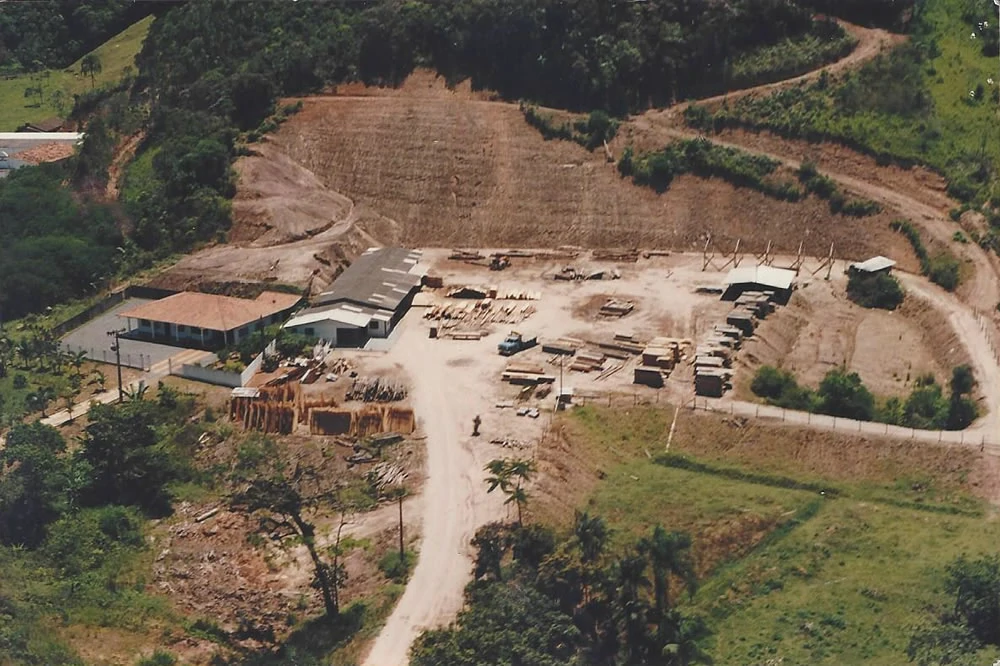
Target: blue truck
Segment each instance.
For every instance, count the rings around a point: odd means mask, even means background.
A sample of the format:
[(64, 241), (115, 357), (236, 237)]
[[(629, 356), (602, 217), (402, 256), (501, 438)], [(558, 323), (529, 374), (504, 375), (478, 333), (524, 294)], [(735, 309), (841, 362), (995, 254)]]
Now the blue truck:
[(498, 344), (498, 352), (504, 356), (510, 356), (519, 352), (537, 345), (537, 336), (527, 337), (516, 331), (512, 331), (502, 342)]

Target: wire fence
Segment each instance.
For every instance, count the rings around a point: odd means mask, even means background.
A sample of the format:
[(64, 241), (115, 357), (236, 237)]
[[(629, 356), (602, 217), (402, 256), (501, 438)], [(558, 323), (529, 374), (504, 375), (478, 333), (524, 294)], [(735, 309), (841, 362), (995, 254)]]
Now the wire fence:
[[(988, 439), (987, 434), (981, 431), (958, 431), (924, 430), (870, 421), (864, 421), (794, 410), (754, 403), (697, 396), (683, 402), (681, 409), (693, 412), (699, 411), (749, 419), (774, 422), (847, 434), (889, 437), (899, 440), (911, 440), (946, 445), (978, 447), (982, 451), (1000, 454), (1000, 443)], [(591, 405), (612, 408), (647, 406), (659, 404), (669, 404), (666, 396), (660, 397), (661, 391), (652, 395), (636, 393), (630, 394), (588, 394), (574, 396), (574, 402), (582, 406)]]
[[(87, 359), (98, 362), (113, 364), (117, 363), (115, 352), (105, 349), (86, 348), (86, 347), (71, 345), (64, 343), (61, 348), (65, 351), (72, 353), (84, 353)], [(121, 355), (121, 366), (147, 371), (150, 370), (153, 363), (151, 356), (146, 354), (123, 352)]]

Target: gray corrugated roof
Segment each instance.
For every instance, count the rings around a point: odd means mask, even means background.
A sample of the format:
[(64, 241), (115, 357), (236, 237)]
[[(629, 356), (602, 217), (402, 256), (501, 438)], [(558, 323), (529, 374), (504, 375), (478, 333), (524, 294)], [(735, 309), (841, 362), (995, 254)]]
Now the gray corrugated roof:
[(358, 305), (387, 310), (395, 310), (412, 289), (420, 284), (421, 276), (416, 269), (421, 256), (420, 252), (402, 248), (371, 248), (355, 260), (335, 281), (329, 290), (312, 299), (315, 306), (325, 306), (341, 302), (350, 302)]

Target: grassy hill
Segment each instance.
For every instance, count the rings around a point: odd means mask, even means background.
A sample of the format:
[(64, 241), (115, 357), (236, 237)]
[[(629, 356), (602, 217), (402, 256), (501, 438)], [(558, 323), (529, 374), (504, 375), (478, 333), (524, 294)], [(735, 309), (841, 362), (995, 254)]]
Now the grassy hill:
[[(575, 486), (579, 508), (604, 517), (614, 531), (611, 542), (623, 547), (657, 523), (692, 534), (694, 563), (700, 580), (699, 591), (682, 606), (705, 617), (714, 635), (706, 646), (716, 664), (907, 664), (906, 648), (916, 627), (930, 623), (932, 611), (948, 602), (943, 588), (947, 565), (963, 553), (975, 556), (996, 551), (1000, 529), (982, 498), (982, 472), (989, 463), (973, 450), (959, 451), (788, 428), (767, 427), (714, 416), (681, 413), (669, 455), (663, 454), (672, 416), (671, 410), (638, 407), (627, 411), (583, 408), (564, 420), (563, 449), (540, 453), (541, 459), (563, 468), (567, 485)], [(549, 522), (564, 522), (549, 502), (561, 490), (543, 487), (537, 491), (537, 518)], [(990, 663), (1000, 655), (984, 650), (980, 663)]]
[[(53, 116), (64, 115), (72, 108), (73, 96), (91, 89), (92, 81), (79, 72), (82, 59), (61, 70), (47, 70), (31, 75), (27, 74), (8, 79), (0, 79), (0, 131), (13, 131), (25, 122), (37, 122)], [(134, 59), (140, 49), (154, 17), (148, 17), (131, 26), (92, 51), (101, 59), (103, 71), (95, 77), (93, 84), (97, 86), (118, 81), (126, 67), (135, 68)], [(41, 85), (44, 90), (41, 105), (35, 97), (25, 98), (25, 88)], [(52, 97), (55, 91), (62, 91), (63, 99), (61, 105)]]

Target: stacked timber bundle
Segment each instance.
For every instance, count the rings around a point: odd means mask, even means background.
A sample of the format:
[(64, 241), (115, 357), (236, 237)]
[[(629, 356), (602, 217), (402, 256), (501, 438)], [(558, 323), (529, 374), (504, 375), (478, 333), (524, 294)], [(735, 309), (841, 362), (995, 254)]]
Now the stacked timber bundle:
[(577, 353), (574, 361), (569, 367), (570, 371), (575, 371), (588, 373), (595, 371), (603, 371), (605, 361), (607, 357), (603, 352), (592, 350), (584, 350)]
[(484, 260), (486, 257), (477, 251), (457, 249), (452, 252), (447, 259), (459, 261), (475, 261)]
[(603, 317), (614, 318), (621, 318), (631, 313), (634, 309), (635, 303), (629, 300), (623, 300), (609, 299), (600, 309), (598, 314)]
[[(484, 299), (473, 302), (448, 303), (434, 305), (428, 308), (424, 315), (425, 319), (439, 321), (443, 320), (470, 323), (492, 324), (496, 323), (511, 324), (520, 323), (536, 312), (536, 308), (530, 304), (520, 305), (513, 303), (496, 303), (491, 299)], [(533, 295), (526, 292), (525, 298), (512, 300), (529, 300), (528, 296)]]
[(290, 434), (293, 430), (301, 397), (301, 389), (298, 383), (255, 389), (235, 389), (230, 402), (230, 417), (233, 422), (241, 423), (246, 430), (257, 430), (270, 434)]
[(378, 377), (373, 378), (363, 377), (354, 378), (351, 388), (347, 391), (345, 399), (367, 402), (391, 402), (405, 399), (408, 393), (405, 385), (395, 382), (391, 382)]
[(640, 355), (644, 348), (644, 345), (634, 342), (616, 339), (611, 341), (600, 341), (595, 344), (608, 356), (619, 359), (626, 359), (631, 356)]
[(334, 408), (315, 408), (309, 410), (308, 417), (310, 433), (316, 435), (339, 435), (355, 437), (365, 437), (388, 433), (399, 433), (408, 434), (414, 432), (416, 425), (415, 417), (412, 409), (395, 407), (384, 405), (368, 405), (357, 411)]
[(546, 374), (544, 368), (540, 365), (527, 362), (519, 362), (515, 361), (508, 364), (507, 368), (502, 375), (502, 380), (514, 384), (528, 385), (533, 386), (538, 384), (553, 383), (555, 380), (555, 376)]
[(633, 263), (637, 262), (639, 257), (639, 251), (636, 249), (629, 249), (615, 250), (611, 249), (609, 250), (593, 250), (592, 254), (593, 260), (610, 261), (617, 261)]
[(546, 353), (570, 356), (574, 355), (584, 344), (582, 340), (564, 337), (542, 343), (542, 351)]

